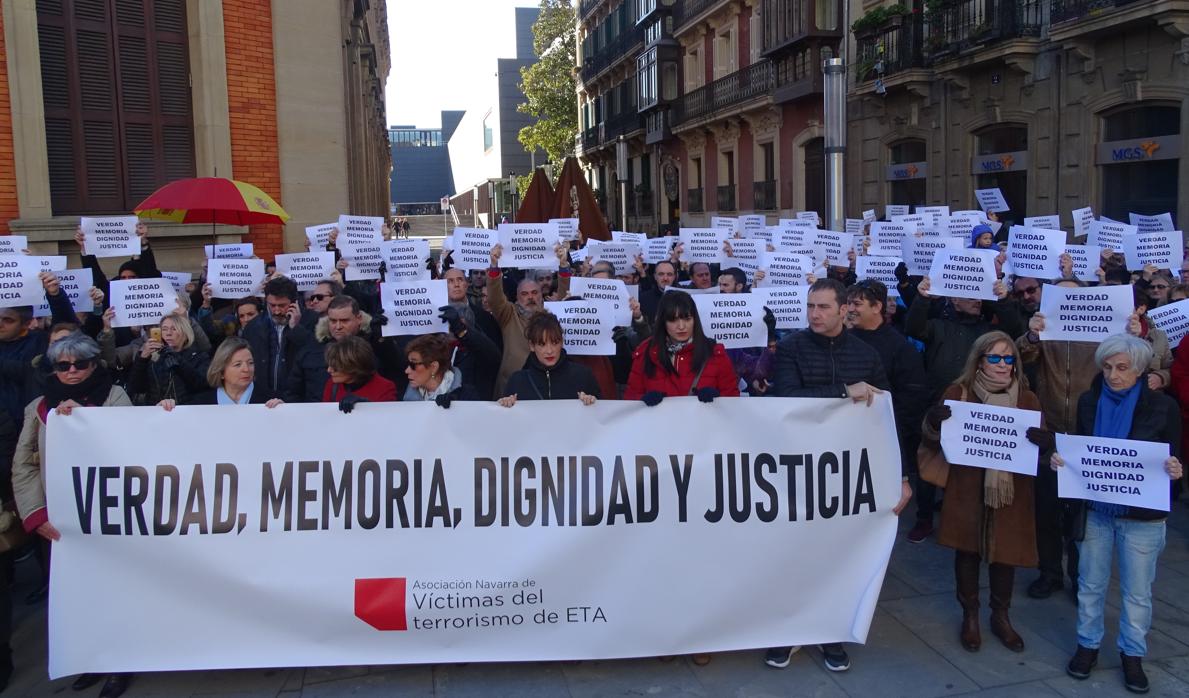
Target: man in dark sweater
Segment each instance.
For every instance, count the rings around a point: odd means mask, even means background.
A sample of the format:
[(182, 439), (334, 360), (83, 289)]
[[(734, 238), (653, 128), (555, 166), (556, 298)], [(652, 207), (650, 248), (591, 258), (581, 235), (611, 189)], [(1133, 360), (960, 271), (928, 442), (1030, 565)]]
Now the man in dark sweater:
[[(846, 329), (844, 323), (848, 307), (846, 288), (834, 279), (819, 279), (809, 288), (807, 306), (809, 328), (791, 333), (777, 344), (772, 374), (773, 386), (772, 394), (781, 397), (803, 397), (849, 399), (871, 405), (877, 395), (890, 387), (878, 352)], [(821, 645), (827, 670), (838, 672), (850, 669), (850, 659), (840, 642)], [(764, 663), (774, 668), (785, 668), (799, 647), (776, 647), (768, 650)], [(898, 514), (911, 497), (911, 492), (905, 479), (900, 501), (894, 511)]]

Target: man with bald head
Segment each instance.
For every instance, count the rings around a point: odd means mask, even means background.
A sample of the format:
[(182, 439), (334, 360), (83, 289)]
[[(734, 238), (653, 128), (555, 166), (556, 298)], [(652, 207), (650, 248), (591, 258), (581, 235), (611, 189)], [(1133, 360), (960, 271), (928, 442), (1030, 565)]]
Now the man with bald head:
[[(499, 267), (499, 260), (503, 250), (500, 244), (491, 249), (491, 267), (488, 273), (488, 302), (491, 312), (500, 328), (503, 340), (503, 354), (494, 392), (501, 395), (508, 378), (513, 373), (522, 369), (531, 349), (523, 332), (528, 320), (535, 313), (544, 311), (544, 297), (540, 283), (526, 278), (518, 281), (515, 302), (509, 302), (503, 286), (503, 272)], [(569, 261), (564, 248), (559, 245), (554, 248), (559, 262), (557, 296), (563, 298), (568, 295), (570, 279)]]

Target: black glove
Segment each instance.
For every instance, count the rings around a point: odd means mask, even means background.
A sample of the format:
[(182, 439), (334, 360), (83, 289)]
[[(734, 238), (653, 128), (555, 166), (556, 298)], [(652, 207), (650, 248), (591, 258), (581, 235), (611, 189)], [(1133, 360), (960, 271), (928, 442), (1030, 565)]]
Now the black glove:
[(373, 315), (371, 323), (373, 327), (382, 327), (388, 324), (389, 319), (385, 313), (381, 311)]
[(344, 413), (350, 414), (358, 403), (367, 402), (369, 401), (365, 398), (354, 394), (349, 394), (339, 401), (339, 410)]
[(645, 405), (652, 407), (660, 404), (664, 397), (664, 393), (660, 391), (649, 391), (642, 396), (642, 400)]
[(952, 416), (952, 410), (948, 405), (940, 404), (929, 409), (925, 416), (926, 422), (931, 429), (935, 431), (940, 431), (942, 422)]
[(720, 396), (720, 391), (714, 387), (707, 386), (699, 389), (698, 388), (697, 395), (698, 400), (703, 403), (712, 403), (714, 399)]
[(909, 273), (906, 265), (904, 262), (900, 262), (894, 270), (894, 275), (900, 285), (904, 285), (908, 283)]
[(448, 323), (450, 333), (457, 336), (466, 329), (466, 323), (462, 318), (458, 309), (453, 306), (447, 305), (439, 308), (440, 313), (439, 318), (443, 321)]
[(768, 337), (773, 339), (776, 335), (776, 318), (770, 309), (766, 306), (763, 308), (764, 312), (764, 316), (763, 321), (767, 329)]
[(627, 341), (629, 338), (629, 328), (621, 326), (617, 327), (614, 327), (612, 331), (612, 341), (617, 344), (623, 341)]
[(453, 400), (452, 393), (447, 393), (436, 396), (435, 403), (440, 407), (447, 409), (449, 409)]
[(1035, 427), (1029, 427), (1026, 432), (1026, 437), (1028, 441), (1035, 445), (1043, 452), (1050, 452), (1055, 451), (1056, 446), (1055, 441), (1055, 433), (1049, 430)]

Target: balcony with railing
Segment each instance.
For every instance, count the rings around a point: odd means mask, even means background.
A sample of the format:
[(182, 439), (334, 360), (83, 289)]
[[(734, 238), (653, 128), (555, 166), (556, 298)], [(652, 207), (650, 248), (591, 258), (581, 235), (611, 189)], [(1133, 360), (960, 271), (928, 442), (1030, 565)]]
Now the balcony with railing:
[(763, 54), (767, 55), (795, 48), (800, 44), (809, 40), (836, 42), (843, 36), (843, 3), (839, 0), (763, 0), (761, 15), (763, 19), (762, 46)]
[(581, 0), (579, 7), (579, 11), (578, 15), (580, 20), (586, 20), (600, 5), (605, 4), (609, 0)]
[(592, 82), (601, 74), (612, 67), (625, 61), (635, 61), (637, 49), (643, 45), (646, 28), (641, 25), (634, 25), (629, 27), (591, 55), (584, 58), (583, 65), (580, 71), (580, 78), (583, 84)]
[(703, 200), (703, 191), (701, 187), (687, 189), (687, 204), (685, 210), (692, 213), (700, 213), (704, 211)]
[(1052, 0), (1051, 13), (1051, 23), (1055, 24), (1091, 18), (1111, 13), (1115, 9), (1142, 3), (1144, 0)]
[(730, 74), (683, 95), (674, 103), (672, 113), (672, 122), (674, 126), (698, 119), (709, 118), (750, 101), (767, 96), (771, 93), (775, 85), (775, 73), (772, 63), (766, 60), (761, 60), (743, 69)]
[(1051, 0), (1051, 24), (1048, 37), (1055, 42), (1063, 42), (1085, 35), (1106, 35), (1130, 26), (1141, 25), (1174, 27), (1183, 26), (1189, 6), (1187, 0)]
[(776, 192), (776, 181), (758, 181), (753, 183), (754, 209), (758, 211), (777, 210), (778, 206)]
[(676, 4), (673, 13), (674, 34), (678, 34), (695, 20), (706, 15), (711, 10), (719, 6), (725, 6), (729, 4), (729, 0), (681, 0)]
[(1046, 0), (943, 0), (938, 10), (927, 17), (927, 35), (924, 45), (924, 53), (934, 62), (955, 56), (963, 52), (1010, 39), (1039, 37), (1048, 20), (1048, 6)]
[(736, 201), (736, 189), (735, 185), (722, 185), (717, 187), (717, 207), (718, 211), (723, 211), (732, 212), (737, 210)]
[(922, 67), (924, 63), (921, 48), (924, 26), (923, 18), (919, 13), (892, 17), (879, 27), (865, 31), (855, 31), (857, 51), (855, 70), (856, 84), (880, 77), (885, 78), (910, 69)]

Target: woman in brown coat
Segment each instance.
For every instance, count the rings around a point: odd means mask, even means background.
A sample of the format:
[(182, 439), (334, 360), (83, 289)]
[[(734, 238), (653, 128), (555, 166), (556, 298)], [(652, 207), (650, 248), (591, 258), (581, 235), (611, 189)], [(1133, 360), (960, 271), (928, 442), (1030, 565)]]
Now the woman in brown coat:
[[(938, 543), (956, 550), (955, 565), (957, 596), (963, 611), (960, 639), (965, 650), (976, 651), (982, 646), (978, 616), (980, 561), (989, 562), (991, 622), (992, 633), (1008, 648), (1019, 653), (1024, 649), (1024, 641), (1013, 628), (1008, 617), (1016, 567), (1037, 566), (1033, 477), (987, 468), (948, 464)], [(1039, 400), (1028, 388), (1011, 337), (997, 330), (983, 335), (974, 342), (961, 376), (943, 393), (942, 402), (926, 413), (922, 434), (922, 460), (945, 461), (939, 445), (941, 423), (952, 415), (944, 400), (964, 401), (1011, 408), (1040, 410)], [(1029, 429), (1028, 439), (1043, 441), (1043, 433)]]

